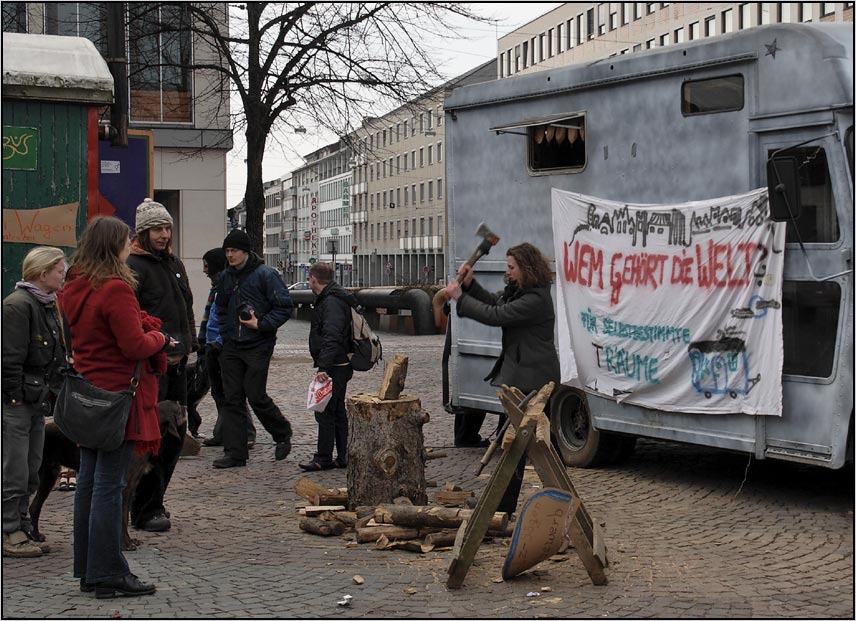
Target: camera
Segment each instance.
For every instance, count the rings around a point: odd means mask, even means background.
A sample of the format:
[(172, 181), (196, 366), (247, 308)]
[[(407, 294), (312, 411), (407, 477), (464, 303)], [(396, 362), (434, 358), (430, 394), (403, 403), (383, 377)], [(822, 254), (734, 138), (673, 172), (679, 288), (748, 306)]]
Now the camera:
[(250, 320), (252, 317), (251, 312), (253, 309), (251, 305), (246, 302), (242, 302), (238, 307), (238, 314), (240, 319), (245, 320)]

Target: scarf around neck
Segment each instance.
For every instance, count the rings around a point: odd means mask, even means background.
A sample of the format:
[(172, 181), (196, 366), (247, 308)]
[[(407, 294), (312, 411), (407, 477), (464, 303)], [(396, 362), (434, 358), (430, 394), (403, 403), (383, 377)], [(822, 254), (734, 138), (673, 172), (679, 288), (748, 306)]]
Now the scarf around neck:
[(16, 289), (20, 288), (28, 291), (38, 299), (41, 303), (46, 304), (56, 303), (56, 292), (51, 292), (49, 293), (42, 290), (31, 282), (22, 280), (17, 282), (15, 286)]

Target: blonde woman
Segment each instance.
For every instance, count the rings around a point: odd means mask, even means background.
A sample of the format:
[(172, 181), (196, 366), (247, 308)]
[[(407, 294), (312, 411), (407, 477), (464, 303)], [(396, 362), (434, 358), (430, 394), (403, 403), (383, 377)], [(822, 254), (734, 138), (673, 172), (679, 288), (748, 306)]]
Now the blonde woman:
[(35, 247), (27, 254), (23, 262), (22, 277), (11, 294), (3, 300), (2, 325), (2, 501), (3, 557), (37, 557), (50, 550), (49, 545), (32, 541), (28, 508), (31, 494), (38, 488), (44, 441), (45, 415), (51, 413), (51, 392), (57, 393), (61, 384), (60, 368), (66, 362), (56, 304), (56, 293), (63, 284), (66, 271), (65, 255), (60, 249), (53, 247)]
[(106, 390), (119, 391), (127, 389), (138, 360), (143, 363), (125, 434), (125, 441), (117, 450), (109, 451), (80, 447), (80, 461), (74, 507), (74, 576), (80, 579), (80, 591), (94, 592), (97, 598), (154, 594), (155, 585), (142, 583), (131, 571), (121, 550), (122, 496), (127, 468), (134, 453), (157, 453), (160, 442), (160, 430), (157, 410), (158, 374), (166, 371), (165, 347), (176, 342), (160, 330), (160, 320), (141, 312), (134, 291), (137, 283), (133, 272), (126, 263), (131, 250), (128, 225), (116, 218), (99, 216), (90, 221), (73, 256), (67, 282), (60, 296), (60, 304), (69, 326), (75, 369), (94, 385)]

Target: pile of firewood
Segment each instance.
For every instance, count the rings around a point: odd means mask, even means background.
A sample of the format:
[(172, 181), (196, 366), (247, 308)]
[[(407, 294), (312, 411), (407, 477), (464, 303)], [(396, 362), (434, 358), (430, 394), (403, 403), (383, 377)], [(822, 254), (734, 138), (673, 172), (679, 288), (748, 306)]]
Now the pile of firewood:
[[(454, 544), (461, 525), (472, 516), (473, 510), (462, 506), (473, 504), (474, 494), (447, 483), (441, 491), (436, 492), (433, 505), (417, 506), (407, 498), (397, 498), (390, 504), (383, 504), (376, 506), (358, 506), (352, 511), (347, 510), (347, 489), (328, 489), (303, 476), (295, 485), (295, 491), (309, 503), (298, 511), (301, 516), (299, 527), (306, 532), (323, 536), (339, 536), (352, 533), (356, 544), (374, 543), (377, 549), (399, 549), (424, 553), (434, 550), (447, 549)], [(487, 534), (492, 537), (507, 537), (511, 535), (507, 513), (495, 513)]]

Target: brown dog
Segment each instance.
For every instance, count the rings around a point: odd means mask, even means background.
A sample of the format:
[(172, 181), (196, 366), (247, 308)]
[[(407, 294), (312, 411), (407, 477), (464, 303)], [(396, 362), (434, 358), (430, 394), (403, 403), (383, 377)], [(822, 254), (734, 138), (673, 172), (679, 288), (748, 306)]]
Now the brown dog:
[[(39, 519), (43, 505), (56, 483), (63, 467), (78, 472), (80, 465), (80, 454), (78, 446), (66, 437), (52, 421), (45, 425), (45, 439), (42, 463), (39, 472), (39, 486), (29, 508), (32, 525), (32, 537), (38, 541), (45, 541), (45, 537), (39, 532)], [(133, 551), (141, 542), (130, 537), (128, 529), (130, 500), (140, 479), (150, 468), (148, 456), (134, 453), (126, 475), (126, 485), (123, 491), (123, 529), (122, 550)]]

